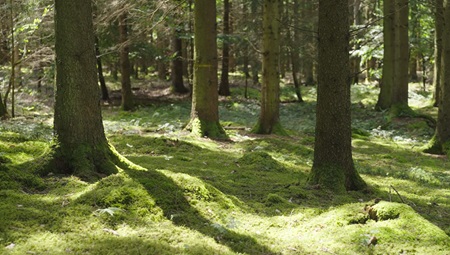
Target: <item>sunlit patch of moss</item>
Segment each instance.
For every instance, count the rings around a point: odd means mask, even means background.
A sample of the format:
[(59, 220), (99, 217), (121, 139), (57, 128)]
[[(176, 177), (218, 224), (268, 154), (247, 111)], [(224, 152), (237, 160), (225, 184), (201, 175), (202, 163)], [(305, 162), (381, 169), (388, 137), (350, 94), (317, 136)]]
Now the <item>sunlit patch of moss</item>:
[[(87, 204), (97, 208), (110, 208), (112, 207), (124, 210), (119, 210), (118, 215), (114, 220), (120, 221), (125, 219), (125, 214), (129, 213), (128, 217), (137, 217), (135, 216), (144, 217), (150, 216), (155, 220), (161, 217), (159, 209), (155, 205), (154, 199), (148, 194), (141, 184), (128, 177), (122, 173), (108, 176), (97, 183), (92, 190), (83, 194), (78, 198), (76, 199), (76, 203)], [(107, 217), (102, 217), (105, 219), (110, 219)]]
[(285, 167), (271, 157), (268, 153), (261, 151), (256, 151), (252, 152), (248, 152), (246, 153), (239, 159), (237, 161), (238, 164), (243, 167), (247, 167), (255, 171), (268, 171), (281, 172), (286, 171)]

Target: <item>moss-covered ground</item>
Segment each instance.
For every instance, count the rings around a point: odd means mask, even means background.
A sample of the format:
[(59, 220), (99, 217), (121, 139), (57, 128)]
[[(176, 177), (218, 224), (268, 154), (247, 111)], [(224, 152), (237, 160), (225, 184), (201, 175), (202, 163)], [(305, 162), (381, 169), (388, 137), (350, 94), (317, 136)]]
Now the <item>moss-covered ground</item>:
[[(188, 99), (149, 102), (132, 113), (120, 112), (116, 107), (104, 107), (104, 123), (109, 140), (120, 153), (147, 170), (124, 170), (95, 182), (86, 182), (74, 176), (59, 176), (51, 173), (43, 177), (36, 175), (51, 146), (51, 115), (26, 114), (18, 119), (1, 122), (0, 132), (0, 254), (450, 254), (450, 165), (448, 158), (421, 153), (434, 131), (426, 119), (406, 117), (390, 120), (387, 113), (373, 111), (377, 90), (373, 85), (356, 85), (352, 87), (353, 131), (353, 153), (356, 167), (370, 187), (365, 191), (336, 194), (304, 185), (312, 165), (314, 137), (315, 86), (303, 88), (305, 103), (294, 103), (294, 89), (290, 86), (283, 87), (281, 114), (281, 123), (290, 136), (266, 136), (250, 134), (250, 129), (256, 123), (259, 111), (257, 89), (250, 89), (250, 99), (243, 99), (243, 89), (234, 88), (232, 97), (221, 99), (220, 110), (221, 124), (225, 127), (229, 140), (214, 140), (192, 137), (182, 129), (189, 119), (190, 104)], [(411, 86), (410, 103), (414, 111), (435, 116), (437, 110), (428, 106), (431, 95)]]

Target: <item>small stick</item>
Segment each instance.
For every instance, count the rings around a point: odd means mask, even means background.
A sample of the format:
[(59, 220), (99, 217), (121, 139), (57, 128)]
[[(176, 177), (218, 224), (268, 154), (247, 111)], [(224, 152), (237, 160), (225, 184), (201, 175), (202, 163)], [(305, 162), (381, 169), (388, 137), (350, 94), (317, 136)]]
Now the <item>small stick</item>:
[(406, 204), (406, 203), (398, 191), (391, 185), (390, 186), (397, 194), (400, 198), (402, 202)]

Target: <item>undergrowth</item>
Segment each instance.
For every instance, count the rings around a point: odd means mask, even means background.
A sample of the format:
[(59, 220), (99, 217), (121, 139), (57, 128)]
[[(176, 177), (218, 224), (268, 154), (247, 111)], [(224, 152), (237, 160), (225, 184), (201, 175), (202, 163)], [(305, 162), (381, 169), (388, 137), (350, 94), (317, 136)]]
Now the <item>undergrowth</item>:
[[(312, 166), (314, 139), (315, 87), (303, 88), (304, 103), (295, 103), (295, 95), (289, 84), (282, 89), (281, 123), (291, 136), (287, 137), (253, 135), (248, 132), (258, 118), (258, 89), (250, 88), (252, 98), (244, 99), (242, 89), (233, 88), (234, 96), (220, 100), (220, 117), (231, 140), (218, 141), (190, 136), (183, 128), (189, 119), (190, 103), (186, 99), (179, 102), (155, 102), (130, 113), (119, 112), (116, 108), (105, 108), (104, 115), (108, 138), (118, 151), (147, 170), (122, 170), (97, 182), (85, 182), (74, 176), (38, 175), (40, 166), (51, 146), (51, 119), (47, 116), (19, 119), (2, 122), (0, 140), (0, 254), (450, 254), (450, 169), (448, 159), (422, 153), (421, 148), (434, 132), (423, 119), (399, 118), (387, 124), (387, 113), (373, 111), (377, 91), (370, 85), (356, 85), (352, 87), (353, 141), (353, 154), (356, 167), (370, 187), (366, 191), (338, 194), (305, 186), (306, 179)], [(433, 115), (436, 110), (420, 107), (427, 98), (411, 89), (414, 110)]]

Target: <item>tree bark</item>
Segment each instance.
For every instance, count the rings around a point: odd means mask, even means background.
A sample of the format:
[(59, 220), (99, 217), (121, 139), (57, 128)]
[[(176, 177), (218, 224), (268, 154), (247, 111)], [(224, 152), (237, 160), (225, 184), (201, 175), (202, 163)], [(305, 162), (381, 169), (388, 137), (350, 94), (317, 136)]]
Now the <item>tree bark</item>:
[(102, 122), (101, 109), (99, 102), (99, 88), (97, 82), (94, 30), (93, 31), (91, 1), (87, 0), (68, 1), (64, 0), (55, 0), (55, 40), (56, 62), (56, 83), (54, 125), (56, 143), (55, 152), (49, 166), (50, 171), (56, 171), (67, 174), (72, 174), (88, 180), (106, 174), (117, 172), (116, 166), (125, 167), (127, 161), (116, 152), (113, 147), (109, 145), (105, 136)]
[(384, 36), (384, 47), (385, 53), (383, 61), (383, 74), (380, 93), (376, 107), (377, 110), (381, 110), (390, 109), (392, 116), (397, 116), (401, 113), (411, 111), (408, 105), (408, 84), (409, 48), (408, 25), (409, 9), (408, 0), (384, 0), (384, 9), (383, 11), (385, 15), (383, 32)]
[(310, 184), (337, 191), (352, 190), (360, 190), (367, 186), (355, 170), (352, 157), (351, 140), (351, 117), (349, 59), (349, 17), (348, 0), (320, 0), (319, 5), (319, 24), (318, 28), (319, 38), (319, 48), (318, 93), (316, 115), (316, 132), (313, 167), (309, 179)]
[(121, 44), (120, 53), (120, 57), (121, 79), (121, 88), (122, 96), (121, 105), (121, 109), (125, 111), (130, 111), (134, 109), (134, 104), (133, 95), (131, 87), (131, 66), (129, 56), (128, 28), (128, 21), (127, 23), (128, 16), (125, 10), (124, 12), (119, 15), (119, 26), (120, 46)]
[(435, 58), (434, 69), (434, 75), (433, 84), (435, 91), (433, 96), (434, 102), (433, 106), (437, 107), (439, 105), (440, 95), (441, 69), (442, 47), (442, 42), (443, 38), (442, 37), (444, 22), (444, 15), (443, 0), (436, 0), (435, 3), (435, 50), (434, 54)]
[(394, 60), (395, 50), (394, 46), (395, 34), (395, 30), (394, 26), (395, 20), (395, 0), (384, 0), (383, 8), (383, 12), (384, 16), (383, 22), (384, 54), (383, 61), (382, 78), (380, 86), (380, 91), (377, 102), (376, 107), (377, 110), (385, 110), (390, 108), (392, 104), (392, 97), (394, 82), (395, 67)]
[(180, 32), (179, 29), (175, 29), (175, 30), (172, 42), (173, 55), (172, 64), (171, 78), (172, 86), (172, 91), (176, 93), (184, 94), (190, 91), (184, 86), (183, 77), (183, 69), (182, 48), (183, 42), (179, 35)]
[(99, 45), (99, 41), (97, 35), (95, 38), (95, 49), (96, 53), (97, 69), (100, 86), (101, 89), (102, 99), (104, 101), (110, 102), (109, 94), (108, 91), (103, 73), (103, 67), (100, 50)]
[(230, 31), (230, 4), (229, 0), (224, 0), (224, 5), (223, 28), (223, 32), (224, 36), (222, 52), (222, 67), (220, 83), (219, 88), (219, 95), (226, 96), (230, 95), (229, 79), (230, 47), (230, 42), (229, 44), (230, 38), (229, 39)]
[(218, 138), (227, 137), (219, 122), (218, 103), (217, 51), (216, 34), (217, 36), (216, 25), (216, 2), (208, 0), (194, 0), (194, 7), (194, 69), (191, 120), (187, 127), (194, 135), (201, 136), (205, 136), (213, 138)]
[(444, 0), (444, 22), (442, 38), (441, 75), (440, 87), (441, 87), (438, 107), (438, 116), (436, 132), (430, 143), (430, 147), (424, 151), (435, 154), (446, 154), (450, 159), (450, 40), (447, 38), (450, 38), (450, 0)]
[(293, 31), (288, 31), (288, 35), (292, 35), (292, 39), (290, 39), (290, 47), (291, 63), (293, 80), (295, 91), (297, 98), (298, 102), (302, 102), (304, 101), (302, 97), (301, 90), (301, 82), (299, 78), (300, 67), (299, 46), (297, 45), (300, 41), (300, 35), (298, 29), (300, 28), (300, 24), (299, 19), (300, 19), (298, 10), (299, 10), (299, 0), (293, 0), (293, 12), (292, 17), (293, 21), (293, 25), (291, 29), (289, 29)]
[(279, 107), (280, 103), (279, 96), (280, 91), (279, 82), (280, 81), (278, 64), (279, 66), (280, 42), (280, 37), (279, 26), (280, 28), (279, 14), (280, 0), (265, 0), (263, 4), (263, 64), (262, 77), (261, 100), (261, 107), (259, 119), (252, 132), (260, 134), (273, 134), (271, 133), (285, 134), (285, 132), (282, 128), (279, 119)]

